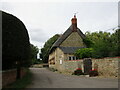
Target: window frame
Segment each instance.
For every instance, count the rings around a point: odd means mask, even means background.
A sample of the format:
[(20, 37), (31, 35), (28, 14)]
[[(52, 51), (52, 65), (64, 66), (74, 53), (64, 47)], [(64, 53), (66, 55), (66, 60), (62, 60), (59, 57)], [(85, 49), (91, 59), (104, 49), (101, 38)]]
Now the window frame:
[(77, 60), (77, 57), (75, 56), (68, 56), (68, 60)]

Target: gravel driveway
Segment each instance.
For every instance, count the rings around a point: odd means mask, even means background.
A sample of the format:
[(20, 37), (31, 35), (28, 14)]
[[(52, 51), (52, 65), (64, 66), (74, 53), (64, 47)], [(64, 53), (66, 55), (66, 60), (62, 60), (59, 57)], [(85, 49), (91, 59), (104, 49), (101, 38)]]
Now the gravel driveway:
[(117, 79), (103, 78), (87, 77), (83, 77), (71, 75), (65, 75), (53, 72), (48, 70), (49, 69), (43, 68), (30, 68), (31, 72), (32, 70), (33, 76), (32, 83), (26, 87), (29, 88), (118, 88), (118, 81)]

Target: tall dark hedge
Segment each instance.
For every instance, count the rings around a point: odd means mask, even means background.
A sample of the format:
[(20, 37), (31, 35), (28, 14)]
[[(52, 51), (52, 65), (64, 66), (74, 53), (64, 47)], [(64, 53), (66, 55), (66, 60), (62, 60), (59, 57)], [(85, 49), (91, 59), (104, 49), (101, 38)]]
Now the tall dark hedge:
[(29, 36), (26, 28), (22, 21), (20, 20), (16, 17), (10, 14), (3, 12), (2, 13), (2, 69), (4, 70), (14, 68), (16, 68), (16, 60), (22, 68), (22, 66), (27, 66), (28, 66), (28, 65), (30, 62), (29, 58), (30, 52), (30, 47)]

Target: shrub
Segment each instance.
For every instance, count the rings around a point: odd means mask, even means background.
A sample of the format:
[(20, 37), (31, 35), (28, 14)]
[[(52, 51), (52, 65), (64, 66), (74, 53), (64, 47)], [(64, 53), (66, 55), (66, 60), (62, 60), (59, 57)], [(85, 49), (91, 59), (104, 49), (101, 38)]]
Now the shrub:
[(89, 75), (90, 77), (94, 76), (98, 76), (98, 71), (95, 69), (91, 70), (90, 69)]
[(82, 69), (81, 68), (77, 68), (74, 72), (73, 75), (83, 75)]

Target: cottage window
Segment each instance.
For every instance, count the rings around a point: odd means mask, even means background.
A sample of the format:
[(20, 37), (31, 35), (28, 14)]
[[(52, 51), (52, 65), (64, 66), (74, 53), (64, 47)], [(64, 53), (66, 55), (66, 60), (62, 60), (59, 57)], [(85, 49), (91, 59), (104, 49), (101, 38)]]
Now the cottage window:
[(72, 58), (73, 57), (69, 56), (69, 60), (72, 60)]
[(73, 60), (75, 60), (75, 58), (77, 57), (73, 56)]
[(69, 56), (69, 58), (67, 59), (72, 60), (76, 60), (77, 59), (76, 56)]

